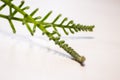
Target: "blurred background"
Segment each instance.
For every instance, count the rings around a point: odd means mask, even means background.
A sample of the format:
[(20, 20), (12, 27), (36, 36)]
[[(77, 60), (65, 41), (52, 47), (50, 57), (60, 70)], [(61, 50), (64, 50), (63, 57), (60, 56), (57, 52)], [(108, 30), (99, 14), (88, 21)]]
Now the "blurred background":
[[(119, 80), (120, 78), (119, 73), (120, 75), (120, 35), (119, 37), (120, 31), (120, 0), (25, 0), (25, 4), (31, 7), (30, 8), (30, 9), (25, 12), (29, 13), (36, 8), (39, 8), (39, 12), (36, 15), (43, 16), (52, 9), (53, 13), (47, 21), (49, 22), (59, 14), (63, 14), (61, 20), (65, 17), (69, 17), (69, 20), (74, 20), (75, 23), (78, 23), (86, 25), (95, 25), (94, 31), (92, 32), (81, 32), (67, 36), (61, 31), (60, 31), (63, 36), (62, 37), (66, 42), (67, 43), (77, 51), (80, 55), (84, 55), (86, 57), (85, 66), (83, 67), (78, 63), (72, 60), (70, 55), (60, 48), (53, 43), (55, 42), (49, 41), (47, 37), (42, 35), (42, 33), (38, 28), (35, 34), (35, 36), (31, 36), (26, 27), (21, 24), (20, 22), (14, 21), (14, 22), (17, 32), (16, 34), (13, 34), (9, 24), (7, 20), (0, 18), (0, 80), (74, 80), (72, 79), (79, 80)], [(8, 13), (7, 6), (4, 10), (0, 11), (0, 14), (8, 14), (7, 11)], [(15, 5), (19, 5), (20, 1), (16, 0), (14, 0)], [(22, 15), (17, 14), (17, 16), (21, 16)], [(2, 4), (0, 1), (0, 5)]]

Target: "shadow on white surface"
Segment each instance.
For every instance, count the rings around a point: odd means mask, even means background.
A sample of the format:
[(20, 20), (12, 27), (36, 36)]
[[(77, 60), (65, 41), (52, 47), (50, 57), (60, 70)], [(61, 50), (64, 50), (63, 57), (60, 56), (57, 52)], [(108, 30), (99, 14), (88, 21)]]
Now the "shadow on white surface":
[[(1, 26), (0, 31), (0, 80), (120, 80), (120, 75), (119, 77), (120, 71), (120, 35), (119, 37), (120, 31), (120, 1), (118, 0), (100, 0), (102, 1), (94, 0), (46, 0), (42, 1), (40, 0), (38, 1), (34, 0), (32, 1), (26, 0), (28, 5), (30, 4), (32, 8), (40, 7), (40, 14), (44, 15), (43, 14), (42, 12), (46, 12), (50, 10), (52, 10), (56, 13), (58, 13), (62, 12), (62, 14), (66, 15), (74, 20), (83, 24), (93, 24), (96, 26), (93, 33), (85, 33), (86, 36), (80, 33), (80, 35), (75, 35), (78, 37), (64, 37), (69, 44), (73, 47), (75, 48), (75, 50), (86, 57), (86, 61), (85, 62), (86, 66), (82, 68), (79, 64), (72, 60), (68, 58), (61, 56), (58, 55), (60, 50), (60, 55), (65, 53), (65, 57), (67, 55), (66, 54), (63, 50), (58, 47), (55, 46), (54, 43), (48, 42), (48, 40), (46, 39), (40, 39), (33, 37), (27, 36), (29, 35), (23, 36), (22, 40), (20, 34), (19, 37), (17, 35), (1, 32), (2, 28), (6, 28), (4, 30), (9, 32), (9, 30), (8, 26), (5, 22), (0, 19)], [(22, 29), (19, 33), (24, 34), (24, 30)], [(18, 32), (19, 32), (19, 27), (18, 29), (19, 24), (16, 25)], [(45, 45), (45, 48), (40, 45)], [(9, 37), (4, 35), (10, 35)], [(46, 49), (46, 47), (47, 46), (48, 49)], [(56, 53), (57, 55), (54, 54)]]

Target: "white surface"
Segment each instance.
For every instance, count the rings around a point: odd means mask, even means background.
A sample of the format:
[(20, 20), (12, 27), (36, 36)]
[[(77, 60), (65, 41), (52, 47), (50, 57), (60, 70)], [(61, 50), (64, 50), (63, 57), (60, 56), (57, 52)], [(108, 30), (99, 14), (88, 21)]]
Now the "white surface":
[[(38, 32), (35, 37), (31, 37), (26, 29), (27, 28), (22, 27), (22, 25), (18, 23), (16, 23), (17, 30), (17, 34), (16, 35), (11, 33), (11, 29), (7, 23), (7, 21), (3, 21), (3, 19), (0, 19), (0, 23), (2, 23), (0, 29), (0, 80), (120, 80), (120, 35), (119, 37), (120, 31), (120, 1), (118, 0), (85, 0), (32, 0), (24, 0), (28, 3), (25, 4), (31, 5), (32, 10), (33, 9), (38, 7), (41, 9), (40, 10), (39, 14), (43, 15), (50, 10), (53, 10), (53, 16), (57, 15), (57, 13), (62, 13), (64, 17), (68, 16), (69, 18), (74, 20), (79, 23), (86, 24), (86, 25), (93, 24), (96, 26), (93, 33), (78, 33), (74, 35), (70, 35), (74, 38), (72, 40), (71, 37), (65, 38), (66, 42), (70, 44), (75, 50), (86, 57), (85, 65), (87, 65), (85, 67), (81, 67), (78, 63), (74, 61), (69, 58), (65, 57), (66, 52), (65, 52), (57, 46), (58, 47), (55, 46), (53, 42), (49, 42), (47, 38), (42, 36), (41, 37), (41, 32), (37, 31)], [(52, 51), (55, 50), (59, 52)]]

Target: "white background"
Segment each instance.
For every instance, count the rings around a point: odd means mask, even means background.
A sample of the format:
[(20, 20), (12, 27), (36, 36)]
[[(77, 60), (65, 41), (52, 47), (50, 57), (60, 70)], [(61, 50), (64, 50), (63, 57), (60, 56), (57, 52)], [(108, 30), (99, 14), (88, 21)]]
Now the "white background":
[[(53, 10), (53, 14), (49, 20), (48, 21), (56, 16), (60, 13), (64, 15), (61, 19), (61, 21), (64, 17), (68, 17), (71, 21), (71, 19), (78, 23), (89, 25), (95, 25), (94, 32), (81, 32), (74, 35), (70, 35), (69, 37), (64, 37), (64, 38), (69, 45), (73, 47), (80, 55), (84, 55), (86, 58), (85, 65), (84, 67), (80, 66), (80, 64), (70, 59), (68, 54), (57, 46), (51, 41), (49, 41), (47, 37), (41, 35), (41, 31), (37, 29), (37, 32), (34, 37), (31, 36), (25, 27), (18, 22), (14, 22), (17, 32), (16, 34), (13, 34), (11, 29), (7, 21), (1, 18), (0, 19), (0, 80), (119, 80), (120, 78), (120, 35), (120, 1), (118, 0), (24, 0), (26, 1), (26, 5), (30, 5), (31, 9), (27, 11), (28, 13), (34, 9), (39, 7), (39, 12), (36, 14), (43, 16), (48, 12), (48, 11)], [(7, 14), (7, 8), (2, 12)], [(19, 4), (19, 1), (15, 0), (15, 4)]]

